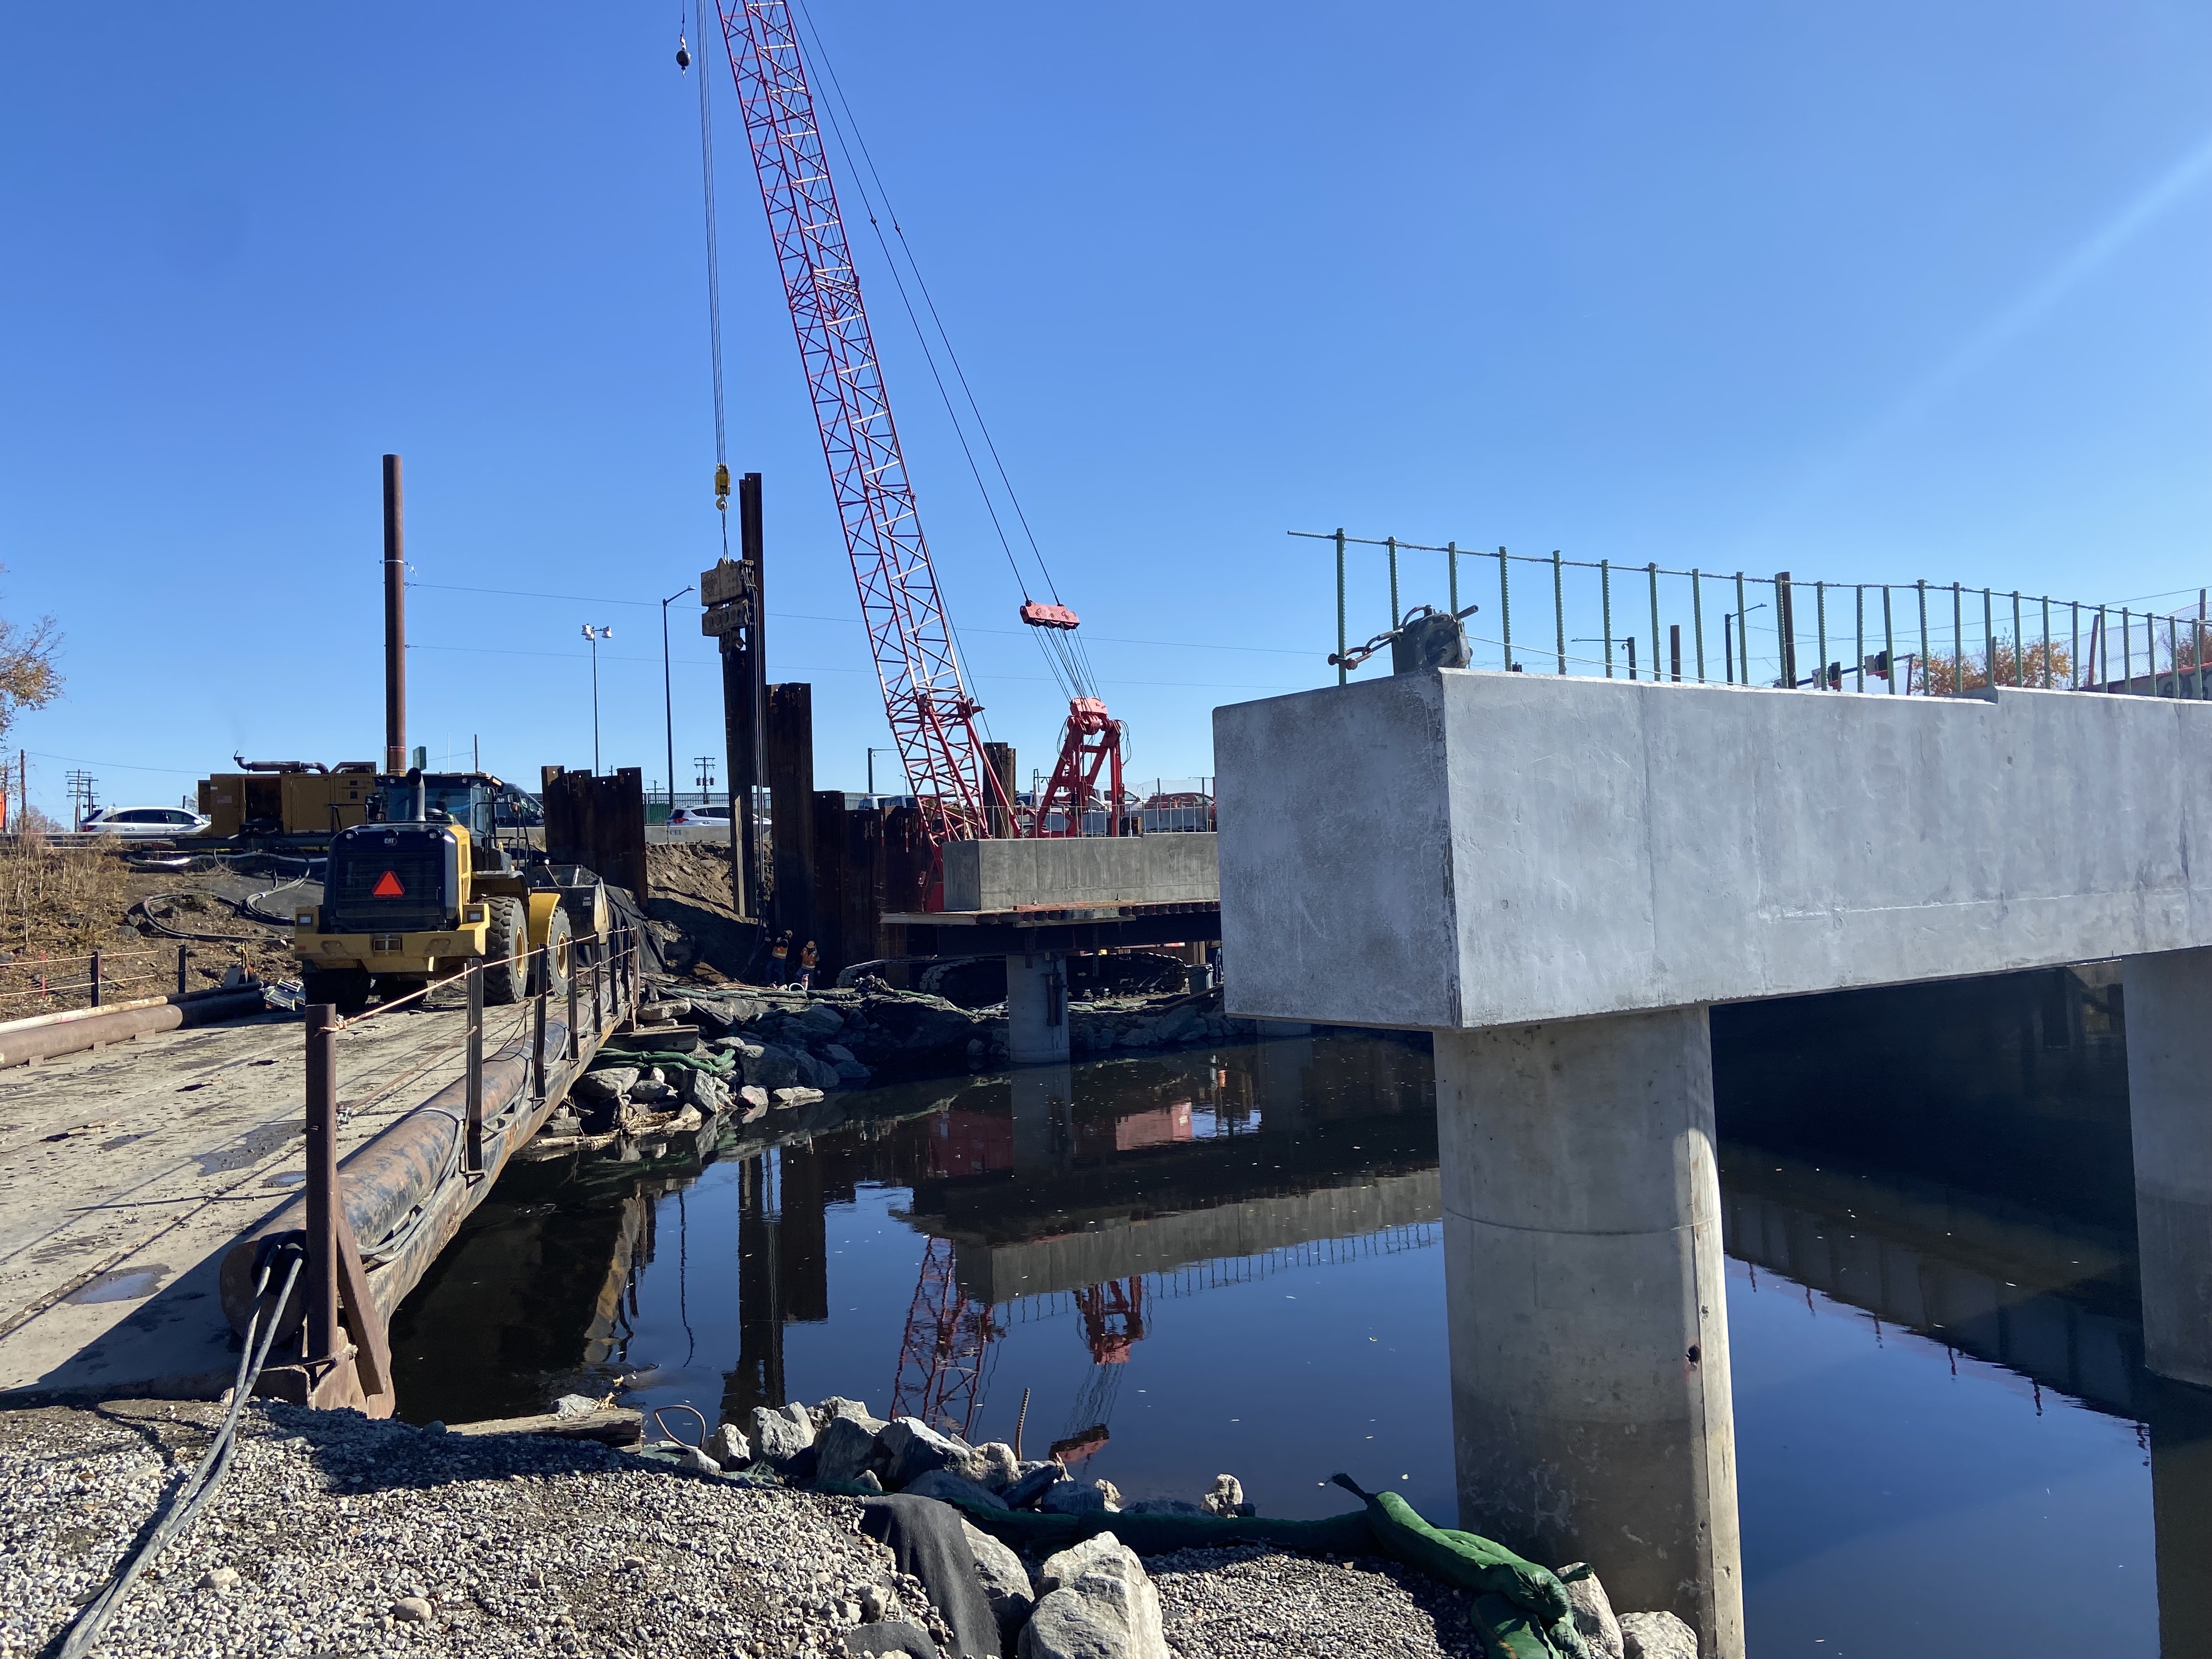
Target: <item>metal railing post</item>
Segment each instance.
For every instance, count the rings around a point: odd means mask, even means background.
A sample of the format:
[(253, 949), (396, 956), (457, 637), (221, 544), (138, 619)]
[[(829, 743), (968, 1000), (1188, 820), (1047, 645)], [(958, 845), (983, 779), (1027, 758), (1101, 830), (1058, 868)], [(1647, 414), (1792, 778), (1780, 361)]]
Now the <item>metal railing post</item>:
[(1916, 582), (1918, 604), (1918, 616), (1920, 642), (1920, 652), (1918, 660), (1923, 678), (1923, 694), (1928, 690), (1926, 676), (1929, 651), (1929, 637), (1927, 611), (1927, 584), (1923, 579)]
[(481, 1174), (484, 1169), (483, 1139), (483, 988), (481, 960), (471, 961), (465, 972), (467, 996), (465, 1065), (465, 1111), (464, 1171), (469, 1174)]
[(1963, 689), (1963, 619), (1961, 584), (1954, 582), (1952, 586), (1954, 596), (1954, 608), (1953, 695)]
[(577, 954), (572, 944), (568, 976), (566, 982), (567, 1008), (566, 1059), (574, 1063), (580, 1057), (580, 995)]
[(1395, 630), (1399, 625), (1400, 615), (1400, 592), (1397, 542), (1395, 537), (1386, 538), (1388, 558), (1390, 605), (1390, 628)]
[(1984, 669), (1984, 684), (1993, 690), (1997, 684), (1997, 671), (1995, 653), (1993, 613), (1991, 591), (1985, 586), (1984, 592), (1985, 649)]
[(1458, 596), (1457, 554), (1455, 542), (1447, 542), (1448, 594), (1450, 610), (1455, 616), (1459, 611)]
[(182, 996), (187, 993), (188, 988), (187, 967), (188, 960), (188, 945), (180, 943), (177, 949), (176, 987), (178, 995)]
[(1855, 646), (1857, 672), (1857, 689), (1863, 695), (1866, 690), (1865, 611), (1864, 599), (1864, 585), (1855, 585), (1855, 611), (1856, 624)]
[(546, 1097), (545, 1054), (548, 994), (542, 987), (532, 1000), (532, 1073), (533, 1098), (542, 1101)]
[(2131, 693), (2133, 689), (2132, 655), (2132, 619), (2130, 611), (2124, 606), (2120, 612), (2124, 662), (2123, 693)]
[(90, 978), (89, 981), (90, 1006), (96, 1009), (103, 1006), (104, 979), (102, 951), (94, 949), (90, 957)]
[(2178, 627), (2178, 617), (2170, 612), (2168, 617), (2169, 638), (2168, 642), (2169, 658), (2175, 680), (2177, 700), (2180, 695), (2180, 660), (2179, 653)]
[(2053, 649), (2051, 635), (2051, 601), (2047, 596), (2041, 599), (2044, 657), (2041, 673), (2042, 689), (2053, 689)]
[(306, 1203), (308, 1261), (306, 1271), (306, 1322), (303, 1331), (303, 1358), (310, 1362), (331, 1359), (341, 1351), (337, 1243), (337, 1039), (340, 1023), (335, 1006), (319, 1003), (306, 1009), (305, 1104)]

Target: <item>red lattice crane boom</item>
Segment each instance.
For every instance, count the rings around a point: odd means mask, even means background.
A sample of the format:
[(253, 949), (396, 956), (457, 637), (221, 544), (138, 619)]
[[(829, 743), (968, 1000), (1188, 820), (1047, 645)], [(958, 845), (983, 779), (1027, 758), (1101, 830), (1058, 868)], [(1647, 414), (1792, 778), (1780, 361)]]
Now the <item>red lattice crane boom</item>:
[[(994, 773), (983, 763), (974, 718), (981, 708), (966, 689), (883, 378), (791, 7), (786, 0), (716, 0), (719, 16), (894, 740), (933, 843), (988, 836), (993, 807), (1018, 834), (1042, 835), (1056, 809), (1065, 833), (1081, 834), (1083, 811), (1105, 795), (1108, 834), (1120, 832), (1121, 729), (1087, 687), (1077, 685), (1052, 786), (1032, 809), (1009, 800)], [(1022, 620), (1042, 630), (1073, 630), (1076, 614), (1060, 605), (1024, 604)]]

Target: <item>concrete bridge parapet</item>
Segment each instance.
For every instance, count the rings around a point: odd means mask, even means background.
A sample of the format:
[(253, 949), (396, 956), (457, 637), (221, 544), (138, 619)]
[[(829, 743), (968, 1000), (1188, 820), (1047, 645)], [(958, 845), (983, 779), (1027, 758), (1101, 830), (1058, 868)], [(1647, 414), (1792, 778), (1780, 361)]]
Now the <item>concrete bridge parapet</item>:
[(2124, 957), (2147, 1344), (2153, 1369), (2205, 1384), (2212, 1376), (2212, 708), (2106, 694), (2008, 690), (1936, 700), (1438, 670), (1217, 709), (1223, 957), (1228, 1010), (1235, 1017), (1430, 1030), (1434, 1034), (1462, 1520), (1553, 1564), (1589, 1559), (1620, 1600), (1677, 1611), (1722, 1659), (1744, 1652), (1706, 1009), (1721, 1003)]

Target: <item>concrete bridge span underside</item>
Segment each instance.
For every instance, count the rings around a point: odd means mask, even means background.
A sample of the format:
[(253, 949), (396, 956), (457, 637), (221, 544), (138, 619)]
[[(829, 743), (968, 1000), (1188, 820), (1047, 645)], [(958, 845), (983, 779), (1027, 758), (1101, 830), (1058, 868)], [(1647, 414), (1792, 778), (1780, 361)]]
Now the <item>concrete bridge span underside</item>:
[(1229, 1011), (1236, 1016), (1430, 1030), (1434, 1034), (1462, 1516), (1551, 1561), (1589, 1559), (1622, 1604), (1674, 1607), (1724, 1656), (1744, 1651), (1707, 1010), (1712, 1004), (2124, 957), (2148, 1364), (2164, 1376), (2212, 1385), (2212, 708), (2195, 702), (2009, 689), (1943, 700), (1437, 671), (1217, 709), (1223, 951)]

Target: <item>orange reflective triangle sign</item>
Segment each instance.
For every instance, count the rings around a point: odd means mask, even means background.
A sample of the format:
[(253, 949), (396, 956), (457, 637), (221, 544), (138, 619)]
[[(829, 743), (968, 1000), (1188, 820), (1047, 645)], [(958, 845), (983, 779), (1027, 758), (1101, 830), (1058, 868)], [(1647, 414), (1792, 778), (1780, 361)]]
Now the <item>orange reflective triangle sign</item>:
[(387, 870), (373, 889), (373, 896), (380, 898), (404, 896), (404, 890), (395, 872)]

